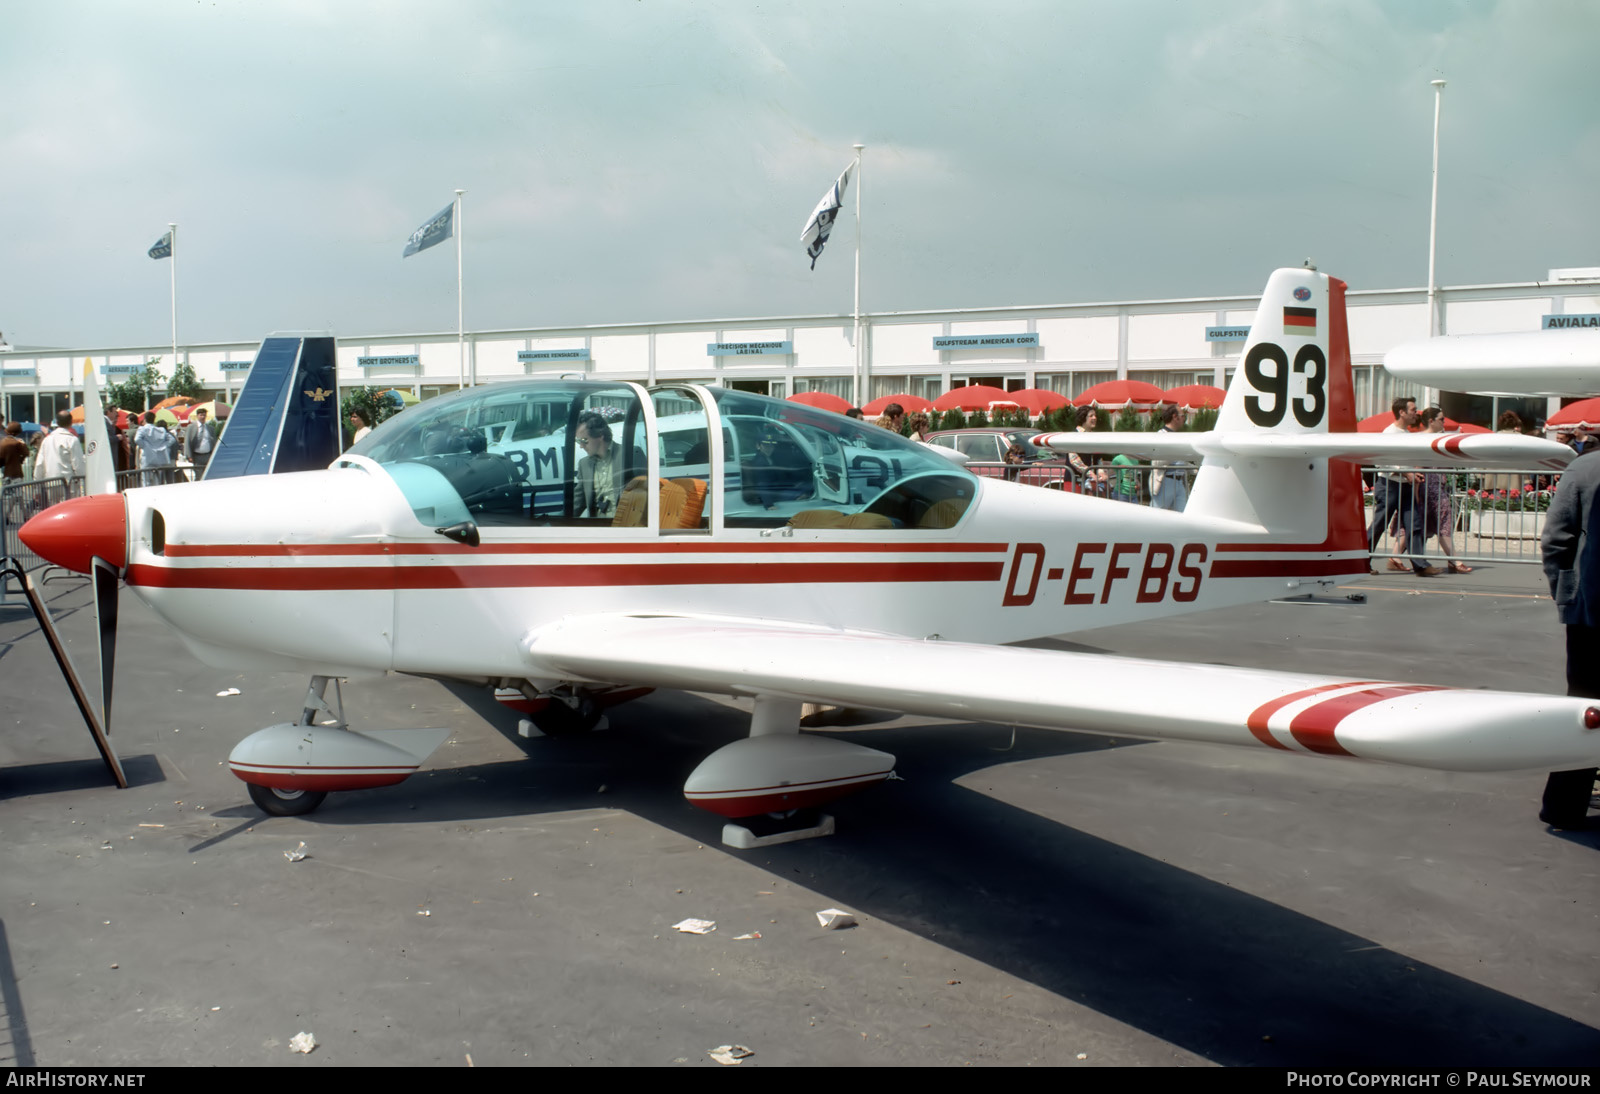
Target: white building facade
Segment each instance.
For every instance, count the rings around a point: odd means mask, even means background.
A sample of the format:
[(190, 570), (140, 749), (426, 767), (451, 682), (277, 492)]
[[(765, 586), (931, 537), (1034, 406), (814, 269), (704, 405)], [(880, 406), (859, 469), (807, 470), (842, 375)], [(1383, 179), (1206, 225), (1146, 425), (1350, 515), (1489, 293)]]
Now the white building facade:
[[(861, 405), (879, 396), (907, 393), (933, 398), (955, 387), (979, 382), (1011, 390), (1038, 387), (1074, 396), (1100, 381), (1132, 377), (1166, 388), (1192, 383), (1227, 384), (1256, 307), (1257, 296), (1195, 298), (863, 314), (860, 365), (850, 316), (811, 316), (467, 332), (462, 345), (454, 332), (337, 337), (340, 387), (402, 388), (425, 399), (460, 387), (539, 375), (712, 384), (781, 397), (805, 391), (826, 391)], [(1441, 333), (1458, 334), (1535, 330), (1554, 325), (1600, 325), (1600, 267), (1552, 271), (1549, 280), (1440, 288)], [(120, 381), (149, 362), (170, 378), (173, 366), (171, 347), (132, 345), (108, 348), (14, 350), (0, 355), (0, 403), (9, 418), (45, 421), (81, 401), (82, 369), (87, 357), (103, 385)], [(1347, 297), (1358, 416), (1384, 411), (1394, 395), (1421, 393), (1388, 377), (1380, 365), (1385, 351), (1429, 333), (1426, 289), (1354, 290)], [(241, 388), (261, 340), (179, 346), (177, 361), (191, 365), (207, 392), (227, 399)], [(1489, 424), (1498, 407), (1489, 400), (1445, 397), (1445, 411), (1459, 420)], [(1538, 399), (1517, 406), (1526, 419), (1540, 420), (1560, 402)]]

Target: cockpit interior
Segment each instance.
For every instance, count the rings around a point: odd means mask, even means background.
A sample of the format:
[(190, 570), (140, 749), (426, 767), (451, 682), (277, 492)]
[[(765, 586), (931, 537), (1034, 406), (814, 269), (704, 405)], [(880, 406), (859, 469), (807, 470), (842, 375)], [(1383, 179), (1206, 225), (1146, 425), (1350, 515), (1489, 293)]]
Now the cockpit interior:
[(528, 380), (479, 386), (413, 406), (387, 420), (349, 451), (378, 464), (397, 483), (422, 525), (436, 526), (651, 528), (662, 534), (707, 533), (717, 528), (945, 529), (957, 526), (977, 493), (977, 478), (936, 451), (873, 424), (807, 406), (728, 389), (690, 385), (647, 388), (622, 382)]

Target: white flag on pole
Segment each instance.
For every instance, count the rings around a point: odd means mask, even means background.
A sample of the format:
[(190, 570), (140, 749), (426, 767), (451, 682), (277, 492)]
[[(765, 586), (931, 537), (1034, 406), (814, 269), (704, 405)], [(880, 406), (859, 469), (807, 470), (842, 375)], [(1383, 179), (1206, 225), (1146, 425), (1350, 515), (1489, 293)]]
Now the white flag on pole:
[(453, 215), (456, 203), (452, 202), (414, 232), (409, 239), (403, 251), (402, 257), (406, 257), (433, 246), (451, 237), (453, 232)]
[(842, 205), (842, 201), (853, 165), (845, 169), (811, 214), (802, 232), (801, 241), (806, 246), (806, 252), (812, 259), (811, 268), (814, 269), (816, 260), (828, 239), (836, 217)]

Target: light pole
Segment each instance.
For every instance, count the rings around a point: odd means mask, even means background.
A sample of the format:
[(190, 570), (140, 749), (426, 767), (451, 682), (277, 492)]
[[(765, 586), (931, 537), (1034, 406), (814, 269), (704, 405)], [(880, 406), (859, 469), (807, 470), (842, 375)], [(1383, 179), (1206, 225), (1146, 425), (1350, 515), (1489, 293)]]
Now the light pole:
[(1429, 337), (1439, 334), (1439, 324), (1437, 308), (1436, 260), (1437, 212), (1439, 161), (1439, 125), (1442, 91), (1446, 84), (1445, 80), (1437, 79), (1430, 82), (1435, 91), (1435, 110), (1433, 132), (1432, 194), (1430, 223), (1428, 277)]
[(861, 322), (860, 284), (861, 219), (863, 179), (861, 169), (861, 159), (865, 144), (857, 143), (853, 145), (856, 154), (855, 165), (857, 202), (856, 215), (855, 279), (853, 329), (856, 355), (855, 368), (855, 405), (860, 406), (866, 402), (869, 388), (863, 333)]
[[(1435, 108), (1433, 132), (1432, 191), (1430, 221), (1427, 299), (1430, 337), (1438, 336), (1440, 327), (1437, 300), (1436, 263), (1437, 210), (1439, 153), (1439, 125), (1442, 90), (1447, 85), (1444, 79), (1437, 79), (1430, 82), (1435, 91)], [(1432, 389), (1425, 387), (1423, 394), (1425, 403), (1432, 404)]]

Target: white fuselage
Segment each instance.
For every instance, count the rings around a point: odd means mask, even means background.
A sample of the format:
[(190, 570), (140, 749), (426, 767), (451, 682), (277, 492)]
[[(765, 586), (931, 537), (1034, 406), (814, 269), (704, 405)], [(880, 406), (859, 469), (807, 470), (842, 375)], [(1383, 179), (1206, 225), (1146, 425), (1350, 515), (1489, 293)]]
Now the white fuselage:
[(420, 523), (398, 488), (376, 467), (341, 467), (334, 470), (133, 490), (126, 494), (129, 518), (127, 587), (172, 623), (199, 657), (220, 666), (289, 668), (323, 674), (384, 670), (479, 677), (523, 675), (522, 638), (568, 615), (618, 611), (743, 616), (960, 641), (1001, 643), (1280, 596), (1366, 571), (1365, 556), (1242, 534), (1238, 525), (994, 480), (980, 481), (975, 499), (955, 528), (942, 529), (729, 528), (659, 531), (643, 528), (484, 527), (479, 547), (453, 542)]

